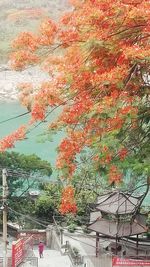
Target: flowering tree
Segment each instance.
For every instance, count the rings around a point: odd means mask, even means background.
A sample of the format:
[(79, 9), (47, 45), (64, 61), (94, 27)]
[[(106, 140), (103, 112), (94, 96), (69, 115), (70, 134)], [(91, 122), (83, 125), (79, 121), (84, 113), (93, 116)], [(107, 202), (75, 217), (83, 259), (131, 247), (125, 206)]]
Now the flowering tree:
[[(122, 169), (136, 166), (143, 166), (141, 173), (147, 172), (147, 162), (144, 156), (148, 141), (148, 99), (150, 51), (150, 2), (146, 0), (114, 0), (73, 0), (73, 10), (65, 14), (57, 25), (52, 20), (43, 21), (36, 36), (28, 32), (21, 33), (13, 43), (13, 52), (11, 58), (12, 66), (16, 71), (32, 64), (41, 64), (42, 68), (49, 73), (51, 79), (42, 83), (36, 89), (28, 84), (21, 84), (21, 100), (31, 111), (31, 123), (48, 119), (48, 108), (54, 109), (61, 106), (61, 113), (55, 122), (49, 125), (48, 132), (65, 128), (67, 135), (60, 144), (58, 149), (57, 168), (61, 170), (63, 178), (70, 180), (77, 168), (83, 163), (79, 156), (83, 151), (87, 151), (89, 156), (85, 161), (95, 167), (95, 171), (106, 172), (109, 183), (119, 183), (123, 177)], [(18, 134), (18, 140), (24, 137), (25, 126), (15, 133), (1, 141), (0, 146), (1, 151), (13, 146)], [(64, 197), (60, 210), (66, 213), (64, 202)], [(69, 186), (69, 194), (74, 198), (74, 193)], [(72, 200), (73, 208), (66, 209), (77, 211)], [(64, 195), (68, 198), (67, 190)], [(143, 162), (138, 161), (143, 157)]]

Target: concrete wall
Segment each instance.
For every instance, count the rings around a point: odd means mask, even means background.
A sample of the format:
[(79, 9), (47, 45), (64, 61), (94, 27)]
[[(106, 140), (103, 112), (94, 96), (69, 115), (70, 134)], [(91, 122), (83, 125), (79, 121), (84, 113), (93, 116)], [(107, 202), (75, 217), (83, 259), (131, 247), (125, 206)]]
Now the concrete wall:
[(41, 241), (45, 243), (46, 245), (46, 230), (19, 230), (17, 236), (18, 240), (20, 238), (27, 238), (31, 236), (33, 237), (33, 244), (36, 245), (40, 242), (38, 241)]
[(47, 242), (48, 243), (50, 248), (56, 250), (60, 251), (61, 253), (61, 243), (59, 237), (56, 233), (54, 229), (52, 229), (50, 230), (51, 234), (52, 235), (48, 236), (48, 230), (47, 233), (47, 237), (50, 237), (49, 241), (48, 239)]

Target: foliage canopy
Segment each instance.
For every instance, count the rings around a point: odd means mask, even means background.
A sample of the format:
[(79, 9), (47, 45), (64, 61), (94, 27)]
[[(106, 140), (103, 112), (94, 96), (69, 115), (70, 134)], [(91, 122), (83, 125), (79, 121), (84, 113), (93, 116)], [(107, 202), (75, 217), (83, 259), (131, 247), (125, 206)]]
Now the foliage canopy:
[(8, 153), (10, 152), (3, 152), (5, 153), (0, 153), (0, 165), (1, 169), (4, 168), (8, 169), (8, 178), (9, 198), (10, 200), (12, 197), (12, 202), (14, 196), (18, 197), (18, 191), (20, 195), (23, 195), (27, 193), (35, 184), (39, 184), (40, 182), (38, 177), (42, 177), (45, 176), (50, 177), (52, 173), (52, 169), (49, 162), (41, 160), (38, 156), (34, 155), (27, 155), (21, 154), (14, 152)]
[[(125, 170), (132, 169), (133, 173), (146, 177), (149, 172), (149, 168), (147, 152), (149, 151), (149, 98), (150, 76), (149, 72), (150, 54), (150, 2), (146, 0), (139, 1), (117, 0), (76, 0), (71, 1), (74, 6), (73, 10), (64, 15), (58, 24), (49, 19), (42, 22), (37, 35), (27, 32), (21, 33), (13, 43), (14, 52), (11, 57), (12, 67), (18, 70), (32, 64), (41, 64), (42, 68), (49, 73), (50, 79), (40, 84), (38, 88), (33, 88), (31, 84), (20, 84), (21, 96), (21, 102), (31, 110), (31, 123), (48, 119), (49, 108), (54, 109), (61, 106), (61, 113), (58, 119), (49, 126), (48, 131), (53, 131), (65, 128), (67, 135), (60, 144), (58, 150), (57, 167), (62, 173), (62, 177), (70, 181), (75, 171), (80, 168), (82, 161), (79, 156), (85, 150), (89, 156), (85, 161), (94, 167), (95, 172), (100, 171), (102, 176), (104, 172), (109, 183), (121, 183)], [(0, 145), (1, 151), (12, 147), (17, 140), (24, 138), (29, 125), (20, 128), (13, 134), (1, 140)], [(68, 185), (63, 194), (62, 204), (68, 200), (68, 194), (70, 194), (69, 202), (61, 210), (63, 214), (69, 211), (76, 211), (73, 189)]]

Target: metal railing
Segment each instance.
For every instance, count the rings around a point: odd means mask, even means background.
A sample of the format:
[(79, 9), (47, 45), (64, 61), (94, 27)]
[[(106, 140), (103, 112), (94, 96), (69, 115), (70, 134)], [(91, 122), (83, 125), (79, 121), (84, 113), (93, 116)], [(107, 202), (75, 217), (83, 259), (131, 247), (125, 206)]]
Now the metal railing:
[(61, 228), (57, 223), (55, 219), (55, 217), (53, 217), (54, 225), (53, 239), (55, 239), (55, 244), (61, 253), (62, 255), (62, 250), (64, 251), (63, 254), (65, 254), (69, 256), (71, 262), (73, 267), (80, 267), (84, 266), (83, 259), (83, 258), (79, 253), (75, 252), (70, 243), (68, 242), (70, 241), (66, 241), (64, 245), (63, 242), (63, 232)]
[(66, 241), (65, 248), (65, 253), (68, 254), (69, 257), (71, 261), (73, 266), (84, 266), (83, 263), (84, 265), (84, 261), (83, 256), (82, 256), (77, 252), (79, 251), (75, 251), (70, 244), (69, 241)]

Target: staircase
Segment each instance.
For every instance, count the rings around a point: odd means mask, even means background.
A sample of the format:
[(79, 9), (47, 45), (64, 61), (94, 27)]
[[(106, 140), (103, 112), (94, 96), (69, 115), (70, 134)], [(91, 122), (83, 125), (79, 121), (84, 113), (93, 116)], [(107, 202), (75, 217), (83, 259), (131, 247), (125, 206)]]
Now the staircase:
[(60, 252), (55, 250), (45, 249), (43, 255), (44, 253), (44, 257), (43, 258), (39, 258), (38, 249), (36, 249), (38, 248), (34, 249), (34, 256), (37, 257), (38, 257), (38, 266), (41, 267), (72, 267), (71, 261), (70, 260), (68, 256), (69, 255), (66, 255), (62, 256)]

